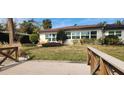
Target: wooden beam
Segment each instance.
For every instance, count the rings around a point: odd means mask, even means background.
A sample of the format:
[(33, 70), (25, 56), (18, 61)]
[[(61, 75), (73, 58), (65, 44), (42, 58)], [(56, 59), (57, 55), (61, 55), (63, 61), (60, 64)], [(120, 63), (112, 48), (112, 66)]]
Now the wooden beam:
[[(94, 48), (90, 47), (88, 47), (87, 51), (88, 49), (88, 56), (90, 56), (88, 60), (89, 63), (90, 61), (91, 71), (91, 72), (95, 73), (96, 71), (101, 72), (97, 74), (107, 75), (110, 74), (115, 74), (116, 73), (117, 74), (124, 75), (124, 61), (122, 61), (105, 53), (102, 52)], [(99, 62), (100, 66), (100, 68), (98, 65)], [(98, 70), (97, 67), (99, 67), (99, 68)]]
[(7, 23), (7, 29), (9, 32), (9, 44), (12, 45), (14, 41), (14, 31), (13, 18), (8, 18)]

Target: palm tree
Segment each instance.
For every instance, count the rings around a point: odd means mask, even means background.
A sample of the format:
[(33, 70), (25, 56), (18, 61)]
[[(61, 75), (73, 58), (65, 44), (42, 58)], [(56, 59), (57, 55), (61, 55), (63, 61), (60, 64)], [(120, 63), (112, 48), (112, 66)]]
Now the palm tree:
[(52, 28), (52, 23), (50, 19), (44, 19), (42, 23), (43, 23), (43, 27), (44, 29), (48, 29)]

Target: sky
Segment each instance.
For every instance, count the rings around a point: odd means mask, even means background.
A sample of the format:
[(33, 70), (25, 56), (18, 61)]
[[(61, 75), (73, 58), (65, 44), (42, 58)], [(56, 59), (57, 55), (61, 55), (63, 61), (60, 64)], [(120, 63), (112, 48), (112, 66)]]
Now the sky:
[[(75, 24), (80, 25), (84, 25), (97, 24), (97, 23), (105, 21), (109, 24), (116, 22), (118, 20), (119, 20), (123, 21), (124, 19), (124, 18), (48, 18), (47, 19), (50, 19), (52, 22), (52, 28), (56, 28), (68, 26), (73, 26)], [(15, 21), (18, 23), (22, 23), (25, 19), (25, 21), (28, 20), (33, 19), (31, 18), (14, 18), (14, 22)], [(35, 21), (39, 23), (42, 23), (42, 21), (47, 18), (34, 18), (33, 17), (34, 21)], [(6, 22), (6, 19), (5, 18), (1, 18), (0, 21), (2, 23)]]

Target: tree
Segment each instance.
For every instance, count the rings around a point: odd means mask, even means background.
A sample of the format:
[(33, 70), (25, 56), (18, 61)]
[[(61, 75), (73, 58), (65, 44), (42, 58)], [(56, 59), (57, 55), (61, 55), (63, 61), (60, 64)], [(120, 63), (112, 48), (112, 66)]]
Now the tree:
[(44, 29), (48, 29), (52, 28), (52, 23), (50, 19), (46, 19), (42, 21), (43, 27)]
[(9, 32), (9, 44), (12, 45), (14, 40), (14, 31), (13, 18), (8, 18), (7, 23), (7, 29)]
[(22, 21), (24, 22), (20, 24), (20, 28), (21, 32), (27, 33), (28, 34), (32, 34), (34, 30), (36, 27), (32, 22), (32, 20), (28, 20), (30, 21)]
[(67, 35), (64, 30), (60, 30), (57, 34), (57, 41), (62, 41), (63, 44), (67, 38), (68, 39)]
[(105, 21), (98, 23), (98, 25), (103, 26), (104, 26), (108, 23)]
[(118, 20), (114, 23), (117, 25), (121, 25), (123, 23), (119, 20)]
[(122, 20), (122, 25), (124, 25), (124, 20)]
[(0, 31), (5, 31), (5, 27), (4, 24), (0, 23)]
[(39, 35), (37, 34), (30, 34), (29, 37), (30, 40), (34, 45), (37, 41), (38, 43)]
[(77, 24), (74, 24), (74, 26), (77, 26)]

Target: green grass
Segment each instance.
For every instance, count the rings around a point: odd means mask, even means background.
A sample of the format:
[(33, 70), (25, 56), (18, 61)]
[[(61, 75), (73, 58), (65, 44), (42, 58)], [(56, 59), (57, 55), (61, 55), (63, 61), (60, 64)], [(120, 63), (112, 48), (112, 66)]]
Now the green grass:
[(100, 46), (92, 46), (108, 54), (121, 60), (124, 61), (124, 46), (102, 46), (98, 45)]
[(54, 47), (41, 47), (39, 48), (34, 46), (32, 47), (24, 47), (24, 49), (29, 55), (33, 57), (32, 59), (37, 60), (41, 60), (39, 59), (46, 60), (68, 60), (76, 62), (86, 62), (87, 56), (87, 49), (86, 51), (87, 46), (91, 46), (96, 48), (102, 51), (115, 57), (124, 61), (124, 46), (109, 46), (93, 45), (73, 45), (75, 46), (70, 46)]

